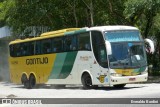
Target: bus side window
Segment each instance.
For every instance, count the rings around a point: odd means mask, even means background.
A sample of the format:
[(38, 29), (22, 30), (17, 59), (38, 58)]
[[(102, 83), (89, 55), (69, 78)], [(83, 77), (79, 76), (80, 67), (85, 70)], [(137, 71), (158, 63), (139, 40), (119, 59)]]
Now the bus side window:
[(16, 56), (18, 57), (21, 56), (21, 52), (20, 48), (21, 50), (20, 44), (16, 44), (15, 47)]
[(77, 36), (76, 35), (72, 35), (71, 46), (70, 44), (70, 49), (74, 51), (77, 50)]
[(16, 56), (15, 51), (15, 45), (14, 44), (9, 46), (10, 51), (10, 55), (11, 57), (15, 57)]
[(42, 40), (42, 53), (47, 54), (45, 53), (50, 53), (51, 51), (51, 40), (49, 39), (45, 39), (47, 40)]
[(28, 47), (29, 47), (28, 51), (28, 55), (34, 55), (34, 46), (35, 48), (34, 44), (35, 46), (35, 41), (31, 42), (28, 42)]
[(64, 39), (64, 51), (72, 51), (77, 50), (77, 37), (74, 35), (69, 35), (71, 36), (66, 36)]
[(89, 32), (85, 32), (87, 33), (82, 33), (78, 35), (78, 49), (81, 50), (86, 50), (90, 51), (91, 50), (90, 41), (90, 36)]
[(52, 52), (56, 53), (57, 52), (62, 52), (63, 48), (62, 41), (62, 37), (57, 37), (59, 38), (53, 38), (52, 41)]
[(72, 37), (70, 36), (66, 36), (64, 39), (64, 51), (70, 51), (71, 49), (71, 45)]
[(41, 54), (41, 41), (36, 41), (35, 44), (35, 53), (36, 55)]

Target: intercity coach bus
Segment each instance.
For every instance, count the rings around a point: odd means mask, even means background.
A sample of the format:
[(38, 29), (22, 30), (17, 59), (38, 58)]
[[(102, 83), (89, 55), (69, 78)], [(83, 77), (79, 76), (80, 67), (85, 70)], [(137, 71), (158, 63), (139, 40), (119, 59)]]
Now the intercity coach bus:
[[(10, 54), (9, 60), (10, 70), (10, 77), (12, 82), (18, 84), (23, 84), (25, 88), (32, 88), (38, 84), (44, 84), (65, 85), (72, 84), (83, 85), (83, 87), (88, 89), (92, 88), (96, 86), (113, 86), (118, 88), (122, 88), (128, 83), (148, 81), (147, 80), (148, 75), (147, 70), (147, 60), (146, 55), (145, 40), (143, 40), (138, 29), (134, 27), (128, 26), (96, 26), (98, 27), (82, 28), (71, 28), (65, 29), (44, 33), (39, 36), (34, 38), (20, 39), (10, 42), (9, 46)], [(154, 46), (150, 39), (146, 39), (146, 41), (150, 47), (150, 52), (153, 53), (154, 51)]]

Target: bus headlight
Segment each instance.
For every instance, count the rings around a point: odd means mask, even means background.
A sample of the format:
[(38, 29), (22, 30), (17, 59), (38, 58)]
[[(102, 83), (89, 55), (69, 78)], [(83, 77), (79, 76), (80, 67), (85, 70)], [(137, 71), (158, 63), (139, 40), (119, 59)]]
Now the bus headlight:
[(122, 76), (122, 74), (112, 73), (111, 72), (111, 76), (120, 77)]

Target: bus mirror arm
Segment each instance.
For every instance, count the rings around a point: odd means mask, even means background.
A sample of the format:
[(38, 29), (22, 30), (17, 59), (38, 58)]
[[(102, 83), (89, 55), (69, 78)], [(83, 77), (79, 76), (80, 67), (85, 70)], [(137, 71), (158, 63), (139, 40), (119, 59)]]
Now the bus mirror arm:
[(145, 39), (144, 41), (145, 43), (145, 47), (147, 52), (153, 54), (155, 52), (154, 43), (153, 41), (149, 39)]
[(106, 49), (108, 55), (112, 55), (112, 51), (110, 42), (109, 41), (105, 41)]

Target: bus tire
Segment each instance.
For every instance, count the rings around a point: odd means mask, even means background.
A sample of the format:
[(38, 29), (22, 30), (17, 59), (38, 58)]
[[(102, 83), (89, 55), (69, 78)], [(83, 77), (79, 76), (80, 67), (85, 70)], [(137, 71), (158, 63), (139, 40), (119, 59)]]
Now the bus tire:
[(119, 85), (114, 85), (113, 84), (114, 88), (119, 88), (117, 89), (124, 88), (126, 84), (117, 84)]
[(36, 80), (34, 75), (32, 73), (29, 78), (29, 83), (30, 89), (34, 88), (36, 84)]
[(21, 78), (21, 82), (24, 86), (24, 84), (27, 79), (27, 78), (26, 74), (23, 74)]
[(27, 89), (30, 89), (31, 88), (30, 85), (28, 78), (24, 83), (24, 87)]
[(91, 76), (87, 73), (85, 73), (83, 74), (81, 79), (82, 83), (84, 89), (89, 89), (93, 88)]
[(23, 74), (21, 78), (21, 81), (25, 88), (29, 89), (30, 88), (29, 81), (27, 78), (26, 74)]

